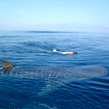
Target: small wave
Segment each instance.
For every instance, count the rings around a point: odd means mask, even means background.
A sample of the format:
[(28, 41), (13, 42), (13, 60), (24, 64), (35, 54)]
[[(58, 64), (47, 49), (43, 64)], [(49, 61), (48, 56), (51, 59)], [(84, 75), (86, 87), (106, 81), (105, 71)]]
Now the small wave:
[(55, 48), (56, 45), (50, 43), (46, 41), (45, 42), (35, 41), (26, 41), (28, 42), (23, 42), (22, 45), (26, 47), (33, 47), (31, 48), (35, 47), (37, 49), (38, 48), (46, 50), (49, 50)]
[(36, 105), (36, 109), (58, 109), (54, 106), (55, 107), (50, 107), (49, 105), (41, 103), (39, 103), (37, 107)]
[(78, 33), (80, 32), (76, 32), (64, 31), (25, 31), (28, 33)]

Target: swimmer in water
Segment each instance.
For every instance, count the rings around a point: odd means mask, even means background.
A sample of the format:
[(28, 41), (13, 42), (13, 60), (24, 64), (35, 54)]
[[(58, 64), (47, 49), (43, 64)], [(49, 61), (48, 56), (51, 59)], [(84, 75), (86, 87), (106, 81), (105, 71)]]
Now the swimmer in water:
[(77, 52), (69, 51), (66, 52), (58, 51), (55, 49), (53, 49), (53, 53), (54, 52), (61, 54), (77, 54)]

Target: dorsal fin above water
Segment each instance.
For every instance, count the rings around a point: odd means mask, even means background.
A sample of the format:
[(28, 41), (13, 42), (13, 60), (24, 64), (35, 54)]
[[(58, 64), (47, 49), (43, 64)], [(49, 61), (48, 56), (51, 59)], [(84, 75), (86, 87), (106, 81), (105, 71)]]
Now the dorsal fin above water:
[(9, 70), (13, 68), (14, 66), (7, 61), (2, 61), (2, 69), (5, 70)]

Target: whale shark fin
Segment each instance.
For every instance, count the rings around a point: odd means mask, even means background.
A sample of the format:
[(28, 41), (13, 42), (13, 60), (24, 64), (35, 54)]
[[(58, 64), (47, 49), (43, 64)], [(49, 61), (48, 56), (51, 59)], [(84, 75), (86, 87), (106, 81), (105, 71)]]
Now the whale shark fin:
[(8, 61), (2, 61), (2, 69), (5, 70), (9, 70), (13, 68), (15, 66), (11, 65)]

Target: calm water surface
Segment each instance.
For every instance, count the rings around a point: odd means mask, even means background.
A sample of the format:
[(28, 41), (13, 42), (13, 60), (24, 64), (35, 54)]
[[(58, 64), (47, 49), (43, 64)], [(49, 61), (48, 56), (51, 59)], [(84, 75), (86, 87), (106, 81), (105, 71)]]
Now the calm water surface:
[[(10, 62), (15, 66), (21, 68), (39, 68), (62, 67), (71, 66), (92, 65), (100, 65), (106, 68), (109, 73), (109, 34), (109, 33), (97, 33), (75, 32), (69, 32), (71, 33), (66, 32), (32, 31), (21, 31), (13, 32), (0, 32), (0, 66), (3, 60), (6, 60)], [(73, 81), (69, 83), (60, 85), (59, 87), (56, 87), (49, 91), (46, 90), (45, 94), (38, 94), (43, 87), (47, 85), (45, 81), (41, 80), (19, 78), (15, 77), (0, 75), (0, 108), (18, 108), (46, 109), (109, 109), (109, 74), (108, 75), (88, 79), (80, 80)], [(62, 51), (77, 51), (78, 54), (74, 55), (63, 55), (55, 53), (49, 52), (47, 51), (51, 51), (55, 49)], [(1, 66), (0, 72), (2, 72)]]

